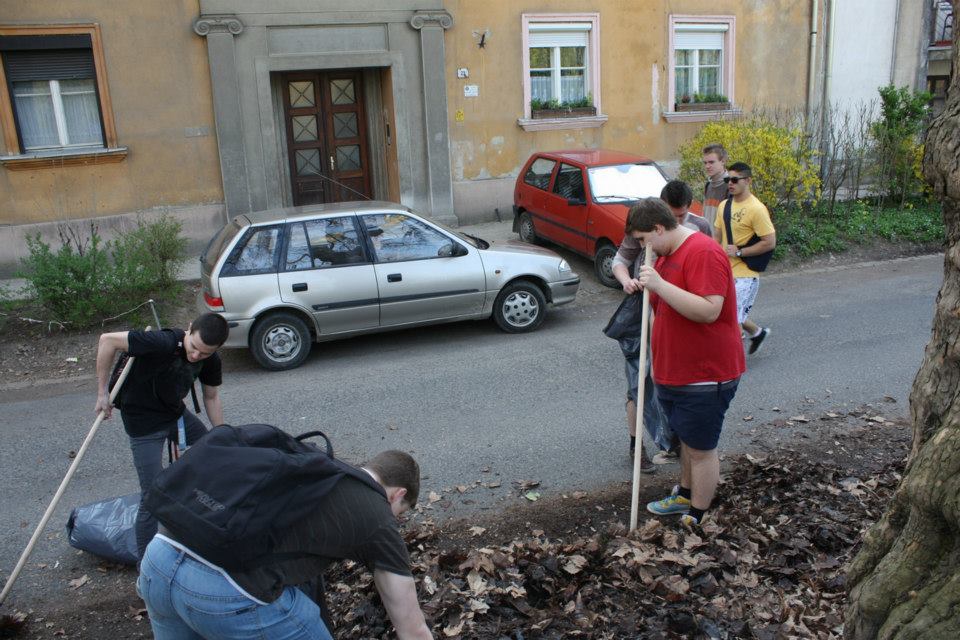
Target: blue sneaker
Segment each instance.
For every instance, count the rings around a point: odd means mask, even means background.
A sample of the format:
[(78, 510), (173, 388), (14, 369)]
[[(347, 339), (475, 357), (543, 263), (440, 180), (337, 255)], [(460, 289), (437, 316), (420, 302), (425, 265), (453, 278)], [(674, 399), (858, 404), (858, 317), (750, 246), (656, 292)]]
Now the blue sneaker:
[(647, 510), (657, 515), (687, 514), (691, 506), (690, 500), (681, 496), (676, 494), (672, 494), (664, 499), (647, 504)]

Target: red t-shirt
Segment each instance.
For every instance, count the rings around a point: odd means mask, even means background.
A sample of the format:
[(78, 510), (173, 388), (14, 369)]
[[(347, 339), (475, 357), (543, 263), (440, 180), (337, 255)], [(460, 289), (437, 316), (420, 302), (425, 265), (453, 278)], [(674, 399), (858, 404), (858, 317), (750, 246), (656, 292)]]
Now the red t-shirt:
[(717, 242), (701, 234), (693, 233), (673, 253), (656, 259), (655, 268), (664, 280), (698, 296), (724, 295), (722, 310), (713, 323), (694, 322), (681, 315), (655, 294), (651, 293), (651, 304), (656, 315), (652, 338), (653, 374), (655, 383), (666, 385), (684, 385), (701, 382), (721, 382), (739, 377), (746, 369), (740, 328), (737, 319), (736, 292), (729, 260)]

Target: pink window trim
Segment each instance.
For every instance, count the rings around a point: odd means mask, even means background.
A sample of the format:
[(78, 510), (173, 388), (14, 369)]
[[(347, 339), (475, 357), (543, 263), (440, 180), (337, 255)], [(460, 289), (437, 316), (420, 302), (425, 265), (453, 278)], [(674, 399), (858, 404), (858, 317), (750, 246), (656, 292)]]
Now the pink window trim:
[(668, 55), (668, 94), (667, 113), (674, 113), (673, 106), (676, 102), (675, 89), (675, 58), (674, 49), (676, 25), (690, 23), (715, 24), (725, 24), (729, 27), (724, 37), (723, 68), (723, 73), (721, 85), (731, 104), (735, 104), (734, 87), (735, 35), (735, 16), (712, 16), (671, 14), (669, 18), (668, 31), (669, 36)]
[(587, 22), (591, 23), (591, 31), (589, 39), (589, 62), (588, 66), (589, 82), (588, 87), (593, 96), (593, 101), (597, 115), (602, 114), (600, 94), (599, 31), (599, 13), (539, 13), (535, 14), (522, 14), (522, 39), (524, 120), (531, 119), (531, 95), (529, 57), (529, 27), (531, 23), (546, 23)]

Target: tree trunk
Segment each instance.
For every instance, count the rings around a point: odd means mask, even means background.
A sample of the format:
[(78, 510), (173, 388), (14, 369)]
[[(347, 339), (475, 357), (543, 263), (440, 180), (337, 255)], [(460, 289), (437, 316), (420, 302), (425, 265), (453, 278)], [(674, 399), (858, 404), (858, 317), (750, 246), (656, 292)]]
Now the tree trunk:
[[(923, 163), (924, 176), (942, 202), (947, 241), (944, 268), (944, 282), (937, 297), (931, 337), (910, 395), (913, 441), (905, 475), (886, 514), (867, 533), (861, 550), (848, 570), (849, 603), (846, 612), (845, 636), (850, 640), (926, 638), (933, 639), (960, 638), (960, 81), (960, 48), (955, 31), (953, 49), (953, 75), (944, 112), (930, 125)], [(954, 15), (960, 14), (960, 0), (953, 0)]]

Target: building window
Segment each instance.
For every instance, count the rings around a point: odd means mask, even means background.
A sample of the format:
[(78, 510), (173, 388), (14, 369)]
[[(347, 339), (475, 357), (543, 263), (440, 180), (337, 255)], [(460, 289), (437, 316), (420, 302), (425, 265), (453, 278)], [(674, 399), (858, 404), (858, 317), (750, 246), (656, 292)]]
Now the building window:
[(673, 111), (703, 111), (729, 108), (733, 100), (734, 17), (730, 16), (670, 16), (669, 92), (668, 99)]
[(89, 164), (91, 154), (102, 156), (100, 162), (121, 160), (126, 151), (117, 149), (115, 131), (106, 84), (102, 50), (97, 24), (59, 27), (0, 27), (0, 73), (4, 86), (0, 88), (0, 117), (6, 150), (3, 162), (9, 166), (29, 158), (31, 168), (44, 165), (36, 159), (72, 157)]
[[(526, 14), (522, 15), (524, 100), (523, 117), (518, 121), (526, 130), (546, 128), (574, 128), (582, 126), (598, 126), (607, 118), (600, 116), (599, 63), (599, 13), (584, 14)], [(542, 121), (571, 120), (566, 123), (536, 123), (532, 120)]]

